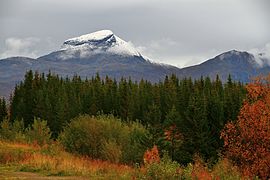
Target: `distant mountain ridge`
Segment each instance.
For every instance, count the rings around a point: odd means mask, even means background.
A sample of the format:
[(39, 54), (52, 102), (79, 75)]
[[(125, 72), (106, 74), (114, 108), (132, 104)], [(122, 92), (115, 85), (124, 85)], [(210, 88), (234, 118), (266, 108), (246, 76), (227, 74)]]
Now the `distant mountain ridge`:
[(200, 76), (208, 76), (214, 79), (218, 73), (220, 77), (224, 82), (230, 73), (233, 79), (238, 81), (245, 82), (249, 82), (251, 77), (270, 72), (270, 68), (268, 65), (263, 67), (258, 63), (253, 55), (247, 52), (242, 52), (233, 50), (221, 54), (198, 65), (188, 67), (181, 69), (179, 75), (184, 76), (196, 78), (200, 78)]
[(152, 82), (157, 82), (164, 79), (166, 75), (175, 74), (181, 78), (186, 77), (199, 78), (202, 76), (209, 76), (214, 79), (218, 73), (224, 82), (231, 73), (232, 79), (244, 82), (248, 82), (250, 77), (260, 74), (265, 74), (270, 72), (270, 68), (267, 62), (267, 59), (261, 58), (259, 64), (255, 56), (247, 52), (242, 52), (234, 50), (223, 53), (198, 65), (187, 67), (181, 69), (170, 65), (154, 63), (145, 58), (134, 48), (132, 44), (125, 41), (118, 37), (111, 30), (103, 30), (69, 39), (65, 41), (60, 49), (35, 59), (24, 57), (13, 57), (0, 60), (0, 96), (8, 96), (16, 84), (23, 80), (25, 72), (31, 69), (35, 71), (46, 73), (50, 71), (64, 77), (68, 76), (79, 75), (82, 77), (91, 77), (98, 72), (103, 78), (107, 75), (113, 78), (119, 79), (122, 77), (129, 77), (133, 80), (139, 80), (143, 78)]

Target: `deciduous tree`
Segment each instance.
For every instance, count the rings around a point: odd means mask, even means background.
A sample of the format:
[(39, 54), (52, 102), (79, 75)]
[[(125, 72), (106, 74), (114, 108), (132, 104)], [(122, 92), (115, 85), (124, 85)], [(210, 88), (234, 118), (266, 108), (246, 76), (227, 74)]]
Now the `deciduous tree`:
[(221, 136), (224, 140), (224, 147), (226, 151), (226, 155), (236, 164), (240, 167), (245, 175), (250, 176), (258, 176), (264, 179), (270, 178), (270, 75), (267, 77), (257, 79), (253, 82), (247, 85), (247, 89), (248, 93), (247, 97), (240, 111), (237, 122), (231, 122), (227, 123), (224, 129), (221, 134)]

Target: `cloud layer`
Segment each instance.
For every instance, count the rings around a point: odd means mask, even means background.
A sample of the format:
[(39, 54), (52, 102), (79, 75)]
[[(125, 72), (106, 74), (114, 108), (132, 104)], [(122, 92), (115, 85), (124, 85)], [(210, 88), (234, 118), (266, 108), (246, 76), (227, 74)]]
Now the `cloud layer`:
[(269, 65), (270, 67), (270, 42), (266, 43), (263, 47), (259, 48), (254, 48), (248, 51), (254, 55), (255, 59), (257, 62), (261, 67), (265, 65)]
[(1, 26), (0, 33), (0, 52), (9, 55), (15, 55), (19, 52), (14, 48), (7, 48), (6, 40), (12, 37), (16, 37), (19, 39), (25, 39), (28, 37), (37, 37), (42, 43), (49, 37), (54, 43), (54, 45), (42, 45), (37, 42), (35, 47), (30, 46), (28, 50), (19, 50), (20, 54), (22, 52), (40, 56), (59, 48), (66, 39), (103, 29), (110, 29), (118, 36), (127, 41), (131, 41), (135, 46), (139, 47), (141, 51), (155, 61), (176, 65), (180, 67), (195, 64), (212, 57), (220, 53), (234, 49), (239, 50), (247, 50), (261, 47), (270, 42), (270, 13), (269, 9), (270, 5), (270, 0), (200, 0), (128, 0), (90, 0), (92, 1), (84, 0), (41, 0), (37, 1), (29, 0), (4, 0), (0, 2), (0, 22)]
[(35, 49), (35, 45), (41, 41), (39, 40), (41, 39), (32, 37), (24, 38), (20, 38), (10, 37), (12, 38), (7, 38), (5, 41), (5, 47), (1, 54), (0, 55), (1, 58), (4, 58), (12, 56), (19, 56), (36, 57), (37, 55), (37, 50)]

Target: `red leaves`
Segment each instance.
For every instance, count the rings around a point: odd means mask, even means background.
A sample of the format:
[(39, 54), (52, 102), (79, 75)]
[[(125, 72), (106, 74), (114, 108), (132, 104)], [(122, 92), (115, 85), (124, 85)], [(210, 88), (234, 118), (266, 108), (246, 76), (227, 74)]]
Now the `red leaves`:
[(235, 123), (230, 122), (226, 124), (220, 136), (224, 139), (224, 147), (226, 151), (226, 155), (238, 165), (242, 169), (242, 173), (247, 176), (258, 176), (264, 179), (270, 178), (270, 89), (268, 79), (264, 79), (263, 83), (260, 79), (248, 85), (247, 86), (248, 95), (243, 105), (240, 112), (238, 119)]
[(146, 164), (159, 163), (160, 161), (160, 159), (158, 149), (156, 145), (154, 145), (152, 149), (148, 150), (144, 153), (144, 163)]

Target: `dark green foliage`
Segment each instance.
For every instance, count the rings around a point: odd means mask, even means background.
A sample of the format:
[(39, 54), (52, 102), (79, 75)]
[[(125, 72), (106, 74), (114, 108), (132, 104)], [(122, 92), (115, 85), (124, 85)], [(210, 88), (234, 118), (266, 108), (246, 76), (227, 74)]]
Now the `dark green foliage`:
[(0, 124), (2, 122), (7, 115), (7, 107), (6, 102), (4, 98), (0, 98)]
[(60, 141), (67, 150), (74, 153), (77, 153), (89, 156), (93, 158), (108, 160), (116, 163), (120, 162), (125, 163), (138, 163), (142, 161), (142, 157), (148, 146), (146, 145), (148, 140), (147, 141), (148, 132), (142, 125), (137, 122), (123, 122), (119, 119), (116, 118), (111, 115), (100, 115), (96, 117), (91, 116), (87, 115), (83, 115), (85, 116), (80, 116), (72, 120), (70, 124), (66, 127), (59, 137)]
[[(71, 79), (68, 78), (64, 79), (50, 73), (47, 75), (29, 72), (25, 74), (25, 80), (15, 88), (11, 101), (10, 113), (12, 122), (16, 119), (23, 119), (26, 127), (33, 123), (34, 117), (47, 120), (48, 125), (52, 133), (52, 137), (56, 138), (66, 124), (72, 119), (81, 114), (97, 115), (100, 112), (113, 115), (120, 118), (125, 121), (134, 121), (139, 120), (143, 125), (147, 126), (152, 135), (152, 143), (162, 147), (169, 142), (164, 142), (164, 132), (168, 127), (175, 126), (174, 130), (176, 134), (181, 134), (181, 146), (177, 145), (172, 141), (168, 150), (173, 159), (183, 163), (187, 163), (191, 161), (194, 154), (198, 153), (206, 160), (216, 160), (218, 152), (222, 146), (222, 142), (219, 137), (221, 129), (228, 120), (235, 120), (237, 116), (245, 94), (245, 89), (242, 83), (233, 82), (229, 76), (227, 83), (222, 84), (218, 76), (212, 82), (209, 77), (199, 79), (194, 81), (190, 78), (185, 78), (180, 80), (174, 75), (170, 76), (166, 76), (163, 82), (155, 83), (151, 83), (142, 79), (140, 82), (133, 82), (129, 79), (123, 78), (118, 82), (107, 77), (102, 79), (98, 74), (90, 79), (82, 80), (79, 76), (75, 76)], [(109, 141), (106, 147), (111, 148), (115, 146), (115, 142)]]

